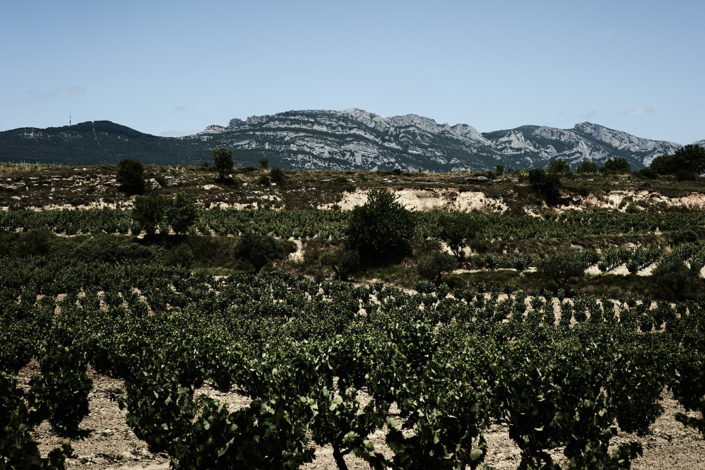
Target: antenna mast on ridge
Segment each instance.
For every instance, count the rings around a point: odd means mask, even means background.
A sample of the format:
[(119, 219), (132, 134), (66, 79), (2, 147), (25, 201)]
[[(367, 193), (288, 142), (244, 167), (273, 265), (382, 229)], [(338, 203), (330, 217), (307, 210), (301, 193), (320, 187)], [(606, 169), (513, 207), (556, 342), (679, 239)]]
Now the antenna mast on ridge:
[(69, 126), (73, 125), (72, 124), (72, 117), (71, 112), (70, 110), (69, 121)]

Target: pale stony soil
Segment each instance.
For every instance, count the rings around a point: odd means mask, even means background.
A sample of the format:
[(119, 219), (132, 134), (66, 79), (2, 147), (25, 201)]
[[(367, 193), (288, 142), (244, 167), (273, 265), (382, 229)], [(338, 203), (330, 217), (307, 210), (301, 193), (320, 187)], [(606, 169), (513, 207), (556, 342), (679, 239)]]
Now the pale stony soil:
[[(430, 190), (402, 189), (392, 191), (403, 206), (410, 210), (421, 211), (443, 210), (467, 212), (480, 211), (504, 212), (509, 207), (501, 200), (487, 197), (483, 192), (475, 191), (468, 191), (462, 192), (457, 189), (442, 189)], [(351, 210), (355, 207), (365, 204), (370, 190), (357, 190), (353, 192), (345, 192), (339, 202), (319, 205), (318, 209), (329, 209), (336, 207), (343, 211)]]
[[(705, 194), (696, 192), (681, 197), (668, 197), (656, 192), (640, 191), (633, 192), (616, 190), (599, 197), (591, 194), (585, 197), (572, 195), (567, 203), (552, 209), (557, 212), (596, 210), (614, 210), (625, 212), (630, 202), (634, 202), (639, 209), (678, 208), (694, 210), (705, 210)], [(470, 212), (475, 211), (504, 213), (509, 207), (503, 198), (491, 198), (481, 191), (463, 191), (457, 188), (417, 189), (391, 189), (400, 203), (410, 210), (419, 211), (445, 210), (449, 211)], [(283, 209), (281, 196), (263, 191), (253, 191), (241, 200), (233, 200), (232, 194), (225, 192), (219, 186), (208, 184), (198, 188), (211, 193), (208, 197), (199, 197), (197, 203), (202, 207), (209, 209), (257, 209), (261, 206), (276, 209)], [(81, 204), (61, 203), (50, 203), (39, 206), (30, 204), (27, 209), (36, 211), (56, 210), (129, 209), (133, 206), (134, 196), (120, 201), (112, 199), (107, 201), (98, 196), (93, 202)], [(316, 208), (326, 210), (331, 209), (350, 210), (365, 203), (369, 193), (369, 189), (358, 189), (352, 192), (344, 192), (337, 202), (320, 203)], [(12, 201), (20, 202), (29, 196), (20, 194), (19, 189), (25, 189), (14, 184), (4, 184), (0, 181), (0, 189), (18, 193), (11, 197)], [(543, 217), (533, 206), (528, 206), (523, 209), (525, 214), (535, 217)], [(9, 210), (9, 206), (1, 205), (0, 210), (5, 211)], [(116, 186), (114, 180), (109, 180), (108, 185)], [(550, 209), (544, 205), (540, 210)]]
[[(94, 387), (90, 395), (90, 413), (81, 424), (81, 429), (85, 431), (86, 437), (70, 440), (77, 458), (67, 460), (67, 468), (86, 470), (110, 469), (115, 470), (165, 470), (170, 467), (167, 455), (156, 455), (149, 452), (145, 443), (137, 438), (125, 423), (126, 410), (120, 410), (116, 402), (110, 399), (111, 392), (123, 390), (123, 382), (88, 371), (94, 382)], [(643, 437), (627, 436), (617, 438), (619, 443), (638, 438), (644, 448), (644, 455), (635, 461), (632, 468), (639, 470), (654, 469), (674, 470), (679, 469), (695, 470), (705, 468), (705, 441), (697, 432), (678, 423), (673, 417), (676, 412), (683, 411), (666, 391), (662, 402), (666, 412), (652, 425), (651, 435)], [(520, 459), (519, 450), (508, 435), (506, 427), (494, 425), (486, 433), (488, 444), (488, 454), (485, 463), (499, 469), (517, 469)], [(236, 393), (221, 393), (205, 385), (198, 392), (225, 403), (231, 412), (248, 405), (249, 399)], [(34, 431), (33, 436), (39, 443), (43, 455), (65, 441), (56, 435), (46, 421)], [(302, 468), (309, 470), (336, 469), (332, 456), (332, 449), (328, 447), (317, 447), (315, 460)], [(384, 443), (384, 430), (379, 430), (370, 437), (376, 448), (391, 458), (391, 453)], [(359, 470), (370, 468), (367, 464), (353, 455), (347, 455), (345, 459), (350, 469)], [(37, 364), (34, 362), (20, 372), (20, 382), (26, 384), (31, 375), (38, 373)], [(553, 453), (558, 462), (564, 464), (560, 448)]]

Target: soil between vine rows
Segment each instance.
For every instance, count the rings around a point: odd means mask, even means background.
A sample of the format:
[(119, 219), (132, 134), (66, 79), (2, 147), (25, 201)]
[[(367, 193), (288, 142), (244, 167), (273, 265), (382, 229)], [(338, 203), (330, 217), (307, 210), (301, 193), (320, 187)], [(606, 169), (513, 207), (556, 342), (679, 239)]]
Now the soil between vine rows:
[[(120, 410), (117, 403), (110, 399), (111, 393), (123, 389), (123, 381), (97, 374), (89, 368), (89, 376), (93, 381), (93, 389), (89, 396), (90, 413), (80, 424), (86, 436), (70, 441), (77, 457), (67, 460), (67, 469), (94, 470), (165, 470), (169, 468), (169, 456), (149, 452), (146, 443), (138, 439), (125, 422), (126, 410)], [(687, 428), (673, 418), (675, 413), (684, 411), (666, 390), (662, 402), (665, 411), (651, 427), (651, 434), (641, 437), (622, 435), (615, 439), (616, 443), (637, 439), (643, 444), (644, 454), (633, 462), (632, 468), (636, 470), (658, 469), (667, 470), (688, 470), (705, 469), (705, 440), (693, 429)], [(484, 463), (500, 470), (516, 469), (520, 461), (520, 451), (509, 437), (506, 427), (493, 424), (485, 434), (488, 445), (488, 453)], [(67, 441), (54, 433), (47, 421), (35, 429), (33, 435), (44, 457), (52, 449)], [(231, 412), (247, 405), (249, 400), (236, 392), (221, 393), (205, 385), (196, 394), (205, 394), (226, 404)], [(317, 447), (314, 461), (303, 466), (304, 470), (336, 469), (330, 447)], [(33, 361), (19, 373), (20, 384), (27, 384), (31, 376), (39, 373), (37, 362)], [(370, 468), (367, 464), (353, 455), (344, 457), (351, 470), (361, 470)], [(378, 431), (370, 437), (376, 448), (385, 450), (384, 431)], [(560, 448), (551, 453), (558, 463), (565, 464)]]

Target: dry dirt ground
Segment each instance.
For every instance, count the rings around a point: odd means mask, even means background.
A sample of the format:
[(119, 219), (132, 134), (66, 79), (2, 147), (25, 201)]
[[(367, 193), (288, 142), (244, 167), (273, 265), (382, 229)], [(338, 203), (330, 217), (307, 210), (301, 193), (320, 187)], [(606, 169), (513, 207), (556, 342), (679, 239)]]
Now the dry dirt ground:
[[(161, 454), (151, 454), (144, 442), (139, 440), (125, 423), (126, 410), (120, 410), (116, 402), (110, 399), (111, 393), (124, 389), (122, 381), (99, 375), (89, 369), (89, 375), (93, 381), (93, 389), (89, 396), (90, 413), (80, 425), (86, 437), (70, 440), (76, 457), (67, 461), (67, 468), (86, 470), (110, 469), (115, 470), (165, 470), (169, 468), (168, 456)], [(674, 419), (675, 412), (684, 411), (670, 395), (665, 391), (663, 403), (665, 411), (652, 426), (650, 435), (639, 438), (635, 436), (620, 436), (617, 441), (624, 442), (633, 439), (640, 440), (644, 448), (644, 455), (635, 461), (632, 468), (639, 470), (644, 469), (687, 470), (705, 469), (705, 441), (696, 431), (685, 427)], [(487, 431), (488, 451), (485, 463), (499, 469), (516, 469), (520, 461), (519, 450), (509, 437), (505, 426), (494, 425)], [(41, 452), (45, 455), (52, 449), (59, 446), (64, 440), (55, 434), (48, 423), (44, 422), (35, 431), (33, 436), (39, 443)], [(248, 399), (236, 393), (221, 393), (205, 385), (199, 392), (223, 402), (233, 411), (248, 404)], [(302, 468), (308, 470), (335, 469), (331, 448), (317, 446), (315, 460)], [(34, 362), (20, 372), (20, 384), (27, 384), (31, 376), (39, 373), (37, 364)], [(370, 468), (365, 462), (352, 455), (347, 455), (346, 460), (350, 469), (360, 470)], [(390, 455), (384, 443), (384, 433), (380, 429), (371, 439), (377, 448)], [(564, 463), (560, 449), (552, 453), (557, 462)]]

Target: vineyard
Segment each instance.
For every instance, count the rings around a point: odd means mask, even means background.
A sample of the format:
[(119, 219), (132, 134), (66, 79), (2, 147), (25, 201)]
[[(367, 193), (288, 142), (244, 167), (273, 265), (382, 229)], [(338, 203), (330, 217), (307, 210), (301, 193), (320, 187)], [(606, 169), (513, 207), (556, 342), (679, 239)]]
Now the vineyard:
[[(140, 468), (115, 459), (99, 465), (75, 450), (98, 433), (85, 423), (95, 423), (97, 382), (112, 384), (101, 392), (118, 412), (124, 431), (145, 446), (144, 460), (178, 469), (265, 468), (481, 469), (485, 468), (604, 469), (657, 468), (647, 455), (653, 444), (655, 423), (669, 418), (696, 443), (688, 461), (667, 468), (694, 468), (705, 463), (705, 336), (703, 211), (646, 211), (542, 212), (540, 217), (514, 213), (411, 212), (413, 228), (408, 253), (390, 267), (355, 267), (347, 283), (322, 260), (346, 243), (354, 213), (334, 210), (199, 209), (187, 232), (179, 235), (163, 220), (155, 234), (145, 236), (131, 209), (49, 210), (18, 209), (0, 211), (0, 469), (42, 468)], [(283, 256), (264, 260), (262, 270), (229, 247), (247, 234), (295, 242), (319, 254), (292, 261)], [(620, 265), (625, 283), (644, 283), (647, 295), (581, 289), (581, 285), (603, 278), (613, 283)], [(415, 272), (426, 252), (444, 247), (453, 267), (428, 280)], [(500, 427), (518, 453), (513, 466), (501, 465), (495, 432)], [(448, 227), (477, 227), (457, 244)], [(381, 272), (394, 276), (413, 271), (404, 282), (382, 282), (375, 277)], [(511, 283), (490, 283), (502, 269), (514, 276)]]

